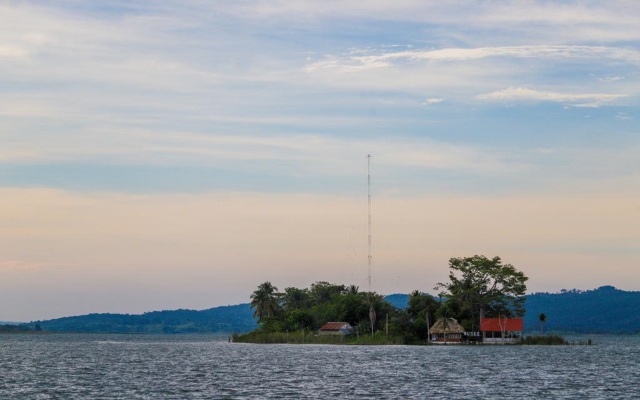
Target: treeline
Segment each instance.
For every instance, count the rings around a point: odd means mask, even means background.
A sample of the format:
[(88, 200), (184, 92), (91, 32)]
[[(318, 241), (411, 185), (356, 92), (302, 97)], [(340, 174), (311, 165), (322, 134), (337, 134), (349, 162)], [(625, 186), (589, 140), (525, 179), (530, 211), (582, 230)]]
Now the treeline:
[(313, 283), (309, 288), (288, 287), (281, 292), (269, 282), (262, 283), (251, 296), (251, 306), (254, 311), (254, 316), (259, 322), (259, 327), (252, 337), (257, 333), (267, 338), (276, 333), (314, 332), (327, 322), (347, 322), (357, 330), (358, 334), (369, 334), (373, 332), (383, 332), (392, 337), (403, 337), (402, 342), (425, 341), (427, 337), (428, 322), (450, 311), (445, 306), (430, 295), (416, 291), (409, 296), (408, 307), (402, 309), (395, 307), (382, 296), (376, 293), (360, 291), (354, 284), (349, 286), (321, 281)]
[(357, 333), (374, 333), (384, 331), (386, 336), (402, 337), (404, 342), (422, 341), (427, 338), (429, 329), (439, 317), (446, 321), (455, 317), (465, 331), (479, 331), (481, 317), (518, 317), (523, 315), (527, 277), (510, 264), (503, 264), (500, 257), (488, 258), (484, 256), (476, 255), (471, 257), (450, 258), (449, 263), (449, 281), (437, 283), (436, 288), (441, 289), (437, 299), (418, 290), (410, 293), (406, 309), (395, 307), (378, 294), (370, 292), (360, 292), (358, 287), (318, 281), (305, 289), (290, 287), (281, 292), (269, 282), (263, 282), (251, 296), (251, 307), (259, 323), (258, 333), (265, 334), (303, 330), (316, 330), (327, 322), (347, 322), (357, 329)]
[(213, 333), (246, 332), (255, 328), (256, 324), (251, 315), (248, 303), (239, 305), (218, 307), (199, 311), (182, 309), (178, 310), (155, 311), (142, 314), (111, 314), (107, 313), (68, 317), (44, 321), (38, 321), (31, 324), (40, 326), (42, 330), (56, 332), (118, 333)]
[(36, 331), (36, 327), (31, 327), (26, 324), (0, 324), (0, 333), (24, 333)]

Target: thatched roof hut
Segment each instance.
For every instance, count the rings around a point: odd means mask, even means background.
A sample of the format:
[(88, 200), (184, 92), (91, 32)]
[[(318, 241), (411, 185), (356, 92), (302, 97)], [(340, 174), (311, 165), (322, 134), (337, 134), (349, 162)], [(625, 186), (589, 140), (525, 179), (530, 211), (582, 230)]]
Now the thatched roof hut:
[(429, 330), (429, 334), (443, 334), (458, 333), (460, 334), (465, 332), (464, 328), (460, 325), (456, 319), (452, 318), (439, 318), (436, 322)]

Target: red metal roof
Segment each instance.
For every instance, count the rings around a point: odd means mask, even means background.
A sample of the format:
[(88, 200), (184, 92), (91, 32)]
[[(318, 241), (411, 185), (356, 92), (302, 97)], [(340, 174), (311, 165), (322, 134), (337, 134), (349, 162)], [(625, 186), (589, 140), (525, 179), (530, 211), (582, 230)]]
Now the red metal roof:
[(480, 324), (480, 331), (487, 332), (492, 332), (510, 331), (512, 332), (523, 331), (523, 318), (482, 318)]
[(329, 322), (325, 324), (319, 329), (322, 331), (337, 331), (348, 325), (346, 322)]

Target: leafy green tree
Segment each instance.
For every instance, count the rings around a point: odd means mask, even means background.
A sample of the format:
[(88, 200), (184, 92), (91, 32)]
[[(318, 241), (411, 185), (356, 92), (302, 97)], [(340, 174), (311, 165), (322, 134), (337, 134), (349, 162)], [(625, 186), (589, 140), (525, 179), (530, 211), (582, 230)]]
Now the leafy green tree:
[(366, 318), (368, 311), (366, 295), (361, 293), (347, 293), (343, 295), (335, 297), (334, 301), (336, 305), (337, 316), (337, 320), (347, 322), (353, 326), (358, 325)]
[(307, 330), (313, 330), (313, 317), (309, 311), (300, 309), (296, 309), (286, 314), (285, 320), (285, 326), (286, 330), (291, 331), (302, 329)]
[(251, 300), (250, 307), (255, 310), (253, 315), (261, 322), (266, 318), (274, 317), (279, 309), (279, 306), (277, 288), (267, 281), (259, 285), (256, 291), (250, 296)]
[(545, 334), (544, 333), (544, 323), (545, 323), (547, 319), (547, 315), (544, 313), (540, 313), (538, 316), (538, 320), (540, 321), (541, 327), (541, 335)]
[(293, 287), (288, 287), (290, 288), (286, 288), (282, 297), (283, 308), (287, 312), (294, 310), (303, 309), (308, 307), (310, 299), (309, 291), (306, 289), (301, 289)]
[(489, 259), (484, 256), (476, 255), (472, 257), (451, 258), (449, 262), (449, 283), (440, 283), (435, 287), (446, 290), (442, 293), (446, 298), (446, 302), (449, 310), (456, 306), (460, 307), (457, 315), (462, 320), (466, 315), (473, 322), (472, 330), (479, 326), (479, 321), (486, 315), (493, 316), (514, 317), (524, 315), (524, 306), (527, 277), (510, 264), (503, 264), (499, 256)]
[(346, 287), (343, 285), (332, 284), (328, 282), (323, 281), (319, 281), (312, 284), (309, 291), (311, 300), (313, 304), (317, 304), (329, 302), (333, 299), (334, 296), (342, 294), (346, 292)]

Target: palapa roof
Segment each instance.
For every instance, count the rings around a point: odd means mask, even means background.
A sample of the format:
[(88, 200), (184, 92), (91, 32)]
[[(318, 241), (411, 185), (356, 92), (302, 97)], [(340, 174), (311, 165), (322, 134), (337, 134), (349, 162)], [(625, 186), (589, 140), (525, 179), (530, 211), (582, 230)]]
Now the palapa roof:
[(464, 328), (460, 325), (456, 319), (452, 318), (447, 318), (445, 323), (445, 318), (439, 318), (436, 322), (429, 330), (429, 334), (434, 334), (457, 333), (463, 333), (465, 332)]

